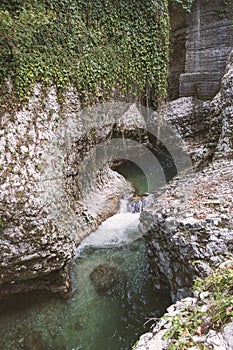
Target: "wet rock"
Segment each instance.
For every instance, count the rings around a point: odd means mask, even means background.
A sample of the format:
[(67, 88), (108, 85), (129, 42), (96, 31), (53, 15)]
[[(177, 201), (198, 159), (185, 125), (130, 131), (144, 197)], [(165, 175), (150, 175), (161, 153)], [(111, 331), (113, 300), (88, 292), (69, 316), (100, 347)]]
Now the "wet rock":
[(120, 271), (115, 267), (114, 267), (104, 264), (98, 266), (91, 272), (90, 277), (91, 280), (97, 292), (98, 293), (102, 295), (106, 295), (108, 294), (118, 296), (123, 294), (125, 289), (126, 279), (122, 272)]
[(43, 340), (40, 333), (36, 331), (33, 331), (27, 335), (24, 340), (24, 350), (46, 350), (46, 345)]
[(80, 103), (75, 89), (69, 88), (66, 93), (62, 110), (57, 92), (53, 86), (49, 87), (45, 95), (40, 84), (35, 84), (28, 105), (11, 115), (7, 112), (0, 116), (0, 203), (0, 273), (1, 277), (0, 286), (0, 296), (42, 288), (65, 294), (69, 289), (66, 282), (55, 286), (47, 280), (47, 276), (54, 271), (63, 270), (67, 273), (66, 267), (68, 263), (75, 254), (76, 246), (85, 236), (96, 228), (100, 222), (117, 212), (120, 198), (125, 194), (133, 192), (132, 186), (119, 174), (110, 169), (106, 162), (95, 163), (96, 158), (93, 150), (98, 143), (102, 143), (113, 134), (113, 130), (119, 123), (123, 128), (126, 118), (131, 133), (135, 132), (135, 136), (143, 125), (141, 118), (139, 127), (134, 124), (134, 113), (129, 120), (132, 111), (123, 117), (127, 110), (127, 106), (115, 103), (105, 106), (96, 106), (93, 110), (81, 111)]
[(81, 324), (79, 320), (77, 320), (74, 325), (74, 329), (77, 331), (81, 331), (83, 329), (83, 325)]
[(144, 196), (146, 197), (133, 197), (133, 198), (130, 202), (128, 206), (128, 210), (133, 213), (141, 213), (144, 207), (148, 205), (153, 201), (153, 197), (149, 196)]

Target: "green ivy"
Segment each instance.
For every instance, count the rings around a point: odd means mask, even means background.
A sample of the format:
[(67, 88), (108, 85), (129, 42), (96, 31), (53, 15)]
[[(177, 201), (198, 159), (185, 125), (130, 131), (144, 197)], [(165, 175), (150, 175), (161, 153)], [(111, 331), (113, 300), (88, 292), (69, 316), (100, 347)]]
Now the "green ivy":
[(174, 350), (178, 349), (183, 350), (193, 347), (197, 349), (203, 350), (207, 349), (206, 345), (201, 342), (197, 342), (194, 340), (196, 335), (202, 336), (207, 334), (212, 329), (220, 332), (224, 327), (226, 325), (231, 322), (233, 315), (233, 267), (232, 260), (230, 260), (225, 263), (225, 267), (221, 267), (214, 269), (210, 275), (203, 279), (196, 279), (193, 290), (199, 295), (204, 292), (206, 293), (206, 299), (200, 299), (195, 306), (188, 306), (181, 312), (173, 316), (164, 315), (165, 320), (167, 316), (170, 323), (170, 326), (164, 334), (164, 338), (169, 340), (168, 350)]
[(194, 1), (195, 0), (170, 0), (170, 2), (177, 4), (183, 5), (181, 6), (188, 12), (192, 11), (191, 10), (192, 5)]
[(231, 0), (223, 0), (223, 5), (224, 5), (221, 9), (217, 11), (217, 13), (221, 19), (223, 19), (227, 18), (231, 20), (231, 24), (233, 25), (233, 1)]
[[(9, 108), (9, 100), (12, 105), (17, 105), (27, 100), (34, 83), (39, 81), (45, 86), (55, 84), (61, 93), (70, 85), (76, 86), (82, 103), (88, 104), (111, 97), (124, 98), (128, 96), (137, 97), (142, 103), (150, 96), (151, 101), (163, 100), (166, 95), (169, 42), (169, 28), (168, 1), (160, 0), (97, 0), (93, 1), (81, 0), (15, 0), (9, 1), (1, 0), (0, 9), (0, 109)], [(191, 1), (170, 0), (182, 4), (186, 9)], [(7, 80), (13, 88), (11, 92), (7, 92), (6, 85)]]

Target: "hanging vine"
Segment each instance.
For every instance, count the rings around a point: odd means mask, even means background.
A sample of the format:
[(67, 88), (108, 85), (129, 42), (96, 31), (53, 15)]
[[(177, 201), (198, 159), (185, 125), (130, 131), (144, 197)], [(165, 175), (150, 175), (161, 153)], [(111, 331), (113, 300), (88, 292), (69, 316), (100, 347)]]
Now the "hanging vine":
[[(60, 92), (64, 91), (69, 84), (76, 87), (82, 102), (88, 104), (112, 97), (124, 97), (131, 96), (143, 101), (149, 98), (154, 104), (159, 99), (164, 99), (166, 94), (169, 44), (169, 21), (167, 1), (161, 0), (117, 0), (96, 0), (91, 2), (86, 0), (56, 0), (52, 1), (42, 0), (14, 0), (10, 1), (2, 0), (0, 6), (0, 109), (9, 109), (9, 101), (13, 107), (20, 105), (28, 99), (35, 82), (40, 82), (44, 87), (54, 83)], [(170, 0), (180, 3), (187, 7), (191, 1)], [(9, 82), (12, 87), (9, 92)]]

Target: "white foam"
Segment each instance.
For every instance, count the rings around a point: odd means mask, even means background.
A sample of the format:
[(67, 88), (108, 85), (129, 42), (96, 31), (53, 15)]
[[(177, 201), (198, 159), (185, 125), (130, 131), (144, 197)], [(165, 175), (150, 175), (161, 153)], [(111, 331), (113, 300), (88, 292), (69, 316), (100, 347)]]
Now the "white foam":
[(141, 235), (138, 230), (139, 218), (139, 213), (119, 213), (109, 218), (103, 222), (97, 230), (89, 235), (79, 246), (78, 251), (82, 250), (87, 247), (105, 247), (118, 246), (122, 245), (127, 244), (141, 237)]
[(124, 214), (122, 213), (127, 213), (128, 211), (128, 199), (121, 199), (120, 202), (120, 206), (119, 213)]

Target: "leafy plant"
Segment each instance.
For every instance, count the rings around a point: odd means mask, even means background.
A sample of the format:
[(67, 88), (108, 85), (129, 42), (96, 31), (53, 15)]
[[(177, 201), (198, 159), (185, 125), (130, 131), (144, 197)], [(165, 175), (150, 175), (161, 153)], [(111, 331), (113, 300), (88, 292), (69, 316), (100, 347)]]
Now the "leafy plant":
[(163, 316), (169, 318), (170, 326), (163, 337), (169, 340), (169, 350), (181, 349), (185, 350), (187, 347), (194, 346), (200, 349), (205, 349), (205, 345), (201, 343), (197, 343), (193, 340), (195, 335), (200, 335), (207, 334), (210, 329), (213, 329), (217, 331), (221, 330), (223, 326), (230, 322), (233, 316), (233, 264), (228, 267), (215, 269), (210, 276), (204, 279), (196, 279), (193, 290), (200, 295), (200, 293), (207, 292), (207, 296), (205, 300), (199, 300), (195, 306), (188, 307), (179, 314), (172, 316)]
[(223, 0), (223, 2), (224, 6), (219, 10), (218, 9), (217, 13), (220, 19), (224, 19), (227, 18), (231, 20), (232, 27), (233, 25), (233, 14), (232, 16), (233, 10), (233, 4), (232, 0)]
[[(2, 0), (0, 6), (0, 62), (1, 108), (8, 108), (9, 94), (11, 102), (15, 100), (15, 104), (26, 101), (35, 81), (41, 82), (45, 87), (52, 83), (62, 92), (70, 83), (77, 88), (82, 102), (89, 103), (115, 96), (122, 98), (129, 96), (136, 96), (143, 101), (150, 92), (151, 100), (156, 101), (158, 95), (164, 98), (166, 91), (166, 86), (169, 40), (169, 19), (166, 1), (139, 0), (125, 1), (96, 0), (92, 2), (85, 0), (57, 0), (50, 2), (45, 0), (9, 1)], [(12, 91), (8, 91), (5, 84), (6, 80), (11, 83)]]
[[(10, 1), (2, 0), (0, 5), (0, 111), (12, 108), (17, 108), (28, 99), (35, 82), (39, 82), (44, 86), (55, 84), (59, 91), (61, 96), (67, 86), (72, 85), (77, 88), (81, 101), (86, 104), (111, 98), (136, 98), (143, 103), (157, 103), (164, 100), (166, 95), (170, 28), (168, 9), (168, 0), (135, 0), (128, 1), (122, 0), (97, 0), (93, 1), (81, 0), (56, 0), (52, 1), (42, 0), (14, 0)], [(182, 5), (185, 9), (189, 10), (193, 0), (169, 0)]]
[(191, 11), (191, 7), (194, 1), (195, 0), (169, 0), (172, 2), (177, 4), (181, 4), (184, 9), (188, 12), (190, 12)]

